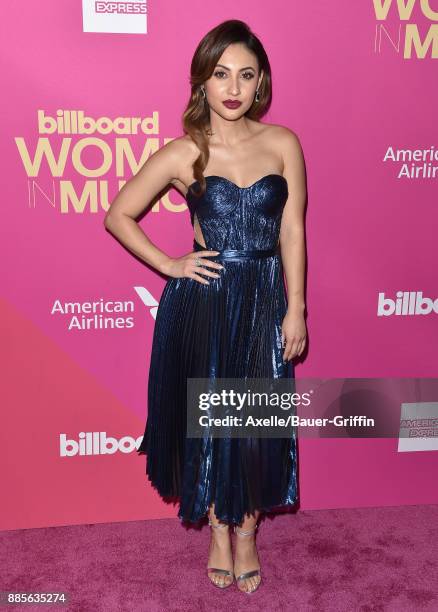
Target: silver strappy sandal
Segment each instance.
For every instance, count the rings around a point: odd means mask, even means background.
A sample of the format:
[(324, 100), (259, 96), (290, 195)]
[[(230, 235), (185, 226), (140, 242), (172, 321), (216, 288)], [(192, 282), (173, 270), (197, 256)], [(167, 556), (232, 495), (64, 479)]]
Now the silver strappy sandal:
[[(234, 580), (234, 574), (232, 571), (219, 568), (207, 567), (207, 574), (211, 583), (215, 586), (219, 588), (227, 588), (233, 584)], [(208, 572), (213, 572), (217, 574), (222, 574), (226, 576), (230, 576), (232, 579), (230, 583), (216, 584), (211, 578)], [(210, 518), (208, 523), (211, 527), (216, 528), (220, 528), (227, 527), (227, 524), (220, 524), (214, 525)]]
[[(244, 580), (256, 576), (260, 576), (260, 579), (256, 587), (248, 589), (247, 591), (243, 591), (242, 589), (238, 589), (242, 592), (249, 594), (256, 591), (259, 586), (260, 586), (261, 582), (261, 572), (260, 568), (255, 570), (251, 570), (243, 573), (238, 576), (234, 575), (237, 583), (240, 580)], [(252, 535), (257, 530), (258, 526), (257, 524), (253, 529), (247, 530), (243, 530), (239, 528), (235, 524), (234, 530), (236, 534), (247, 536)]]

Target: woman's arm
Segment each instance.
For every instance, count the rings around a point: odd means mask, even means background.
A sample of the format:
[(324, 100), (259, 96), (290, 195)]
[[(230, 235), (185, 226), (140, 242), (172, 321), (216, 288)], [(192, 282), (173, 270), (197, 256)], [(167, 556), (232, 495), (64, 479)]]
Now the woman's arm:
[(287, 283), (288, 295), (288, 311), (303, 313), (305, 308), (304, 286), (305, 268), (305, 240), (304, 213), (306, 198), (306, 182), (304, 161), (301, 146), (297, 136), (287, 129), (283, 127), (282, 143), (284, 166), (284, 175), (288, 183), (289, 196), (283, 211), (280, 233), (281, 254)]
[(304, 319), (305, 303), (304, 287), (306, 254), (305, 249), (305, 238), (304, 213), (307, 194), (305, 168), (302, 149), (298, 138), (289, 128), (283, 128), (280, 138), (284, 163), (284, 175), (288, 183), (289, 196), (283, 211), (280, 234), (281, 255), (287, 283), (288, 307), (283, 327), (286, 341), (285, 358), (291, 358), (302, 353), (306, 340), (306, 332)]
[(144, 261), (163, 273), (166, 273), (166, 264), (170, 263), (170, 258), (153, 244), (140, 227), (136, 221), (137, 217), (148, 207), (157, 194), (161, 191), (173, 180), (178, 177), (178, 170), (181, 166), (181, 151), (185, 144), (177, 141), (171, 141), (153, 154), (140, 169), (121, 189), (113, 201), (104, 219), (104, 225), (120, 242)]
[[(141, 259), (166, 275), (177, 277), (189, 277), (201, 283), (208, 284), (204, 276), (217, 277), (217, 273), (212, 270), (207, 270), (206, 266), (218, 271), (221, 267), (218, 263), (208, 260), (208, 256), (216, 255), (217, 251), (204, 250), (195, 253), (191, 252), (179, 258), (172, 258), (156, 247), (139, 226), (136, 219), (150, 204), (154, 198), (174, 180), (178, 178), (182, 168), (187, 168), (187, 175), (193, 161), (193, 148), (183, 139), (177, 139), (168, 143), (152, 155), (144, 164), (135, 176), (126, 182), (113, 201), (104, 219), (104, 225), (120, 242)], [(203, 258), (203, 266), (201, 270), (196, 264), (196, 258)]]

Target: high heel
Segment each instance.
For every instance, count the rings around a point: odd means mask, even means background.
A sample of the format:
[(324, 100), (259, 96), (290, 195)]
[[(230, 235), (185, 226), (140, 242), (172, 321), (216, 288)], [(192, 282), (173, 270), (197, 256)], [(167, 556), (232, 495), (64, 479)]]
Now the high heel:
[[(259, 567), (259, 569), (252, 570), (242, 573), (238, 576), (234, 575), (237, 584), (241, 580), (243, 580), (256, 576), (260, 577), (258, 584), (253, 588), (251, 588), (246, 591), (239, 588), (239, 590), (248, 594), (249, 594), (257, 590), (260, 585), (261, 581), (261, 571)], [(235, 533), (241, 535), (245, 536), (249, 536), (255, 533), (258, 527), (258, 524), (252, 529), (247, 530), (243, 530), (239, 528), (235, 524), (234, 529)]]
[[(234, 580), (234, 574), (232, 571), (219, 568), (211, 567), (207, 567), (207, 574), (209, 578), (211, 583), (215, 586), (219, 588), (227, 588), (233, 584)], [(233, 579), (228, 583), (218, 584), (213, 581), (212, 578), (208, 572), (213, 572), (217, 574), (221, 574), (227, 576), (229, 576)], [(215, 525), (212, 522), (210, 518), (207, 523), (213, 528), (223, 528), (229, 526), (226, 524), (221, 524), (219, 523)]]

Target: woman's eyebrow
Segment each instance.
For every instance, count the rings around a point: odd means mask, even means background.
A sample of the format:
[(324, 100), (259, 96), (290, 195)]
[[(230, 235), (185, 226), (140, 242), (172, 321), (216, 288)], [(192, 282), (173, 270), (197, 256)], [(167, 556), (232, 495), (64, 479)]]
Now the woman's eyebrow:
[[(247, 67), (242, 68), (238, 71), (241, 71), (249, 69), (255, 70), (255, 68), (251, 66), (247, 66)], [(215, 65), (218, 67), (222, 67), (226, 69), (227, 70), (232, 70), (227, 66), (220, 64)]]

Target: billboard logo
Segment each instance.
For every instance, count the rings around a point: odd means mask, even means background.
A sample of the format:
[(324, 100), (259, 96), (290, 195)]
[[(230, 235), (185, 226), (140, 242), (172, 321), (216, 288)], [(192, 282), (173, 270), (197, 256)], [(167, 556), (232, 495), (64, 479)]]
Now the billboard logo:
[(423, 297), (423, 291), (398, 291), (396, 294), (396, 299), (386, 298), (384, 292), (380, 292), (378, 296), (377, 316), (406, 315), (425, 315), (438, 313), (438, 298), (434, 299), (427, 297)]
[(136, 439), (130, 436), (124, 436), (119, 439), (112, 437), (107, 437), (106, 432), (79, 432), (79, 441), (72, 439), (67, 439), (66, 433), (60, 434), (59, 438), (60, 446), (60, 456), (63, 457), (99, 455), (111, 455), (120, 452), (126, 454), (135, 451), (140, 444), (143, 436)]
[[(422, 59), (429, 58), (434, 59), (438, 58), (438, 12), (430, 6), (430, 0), (373, 0), (375, 15), (377, 20), (374, 45), (376, 53), (381, 53), (383, 47), (403, 54), (404, 60), (413, 58)], [(422, 25), (421, 31), (418, 22)]]

